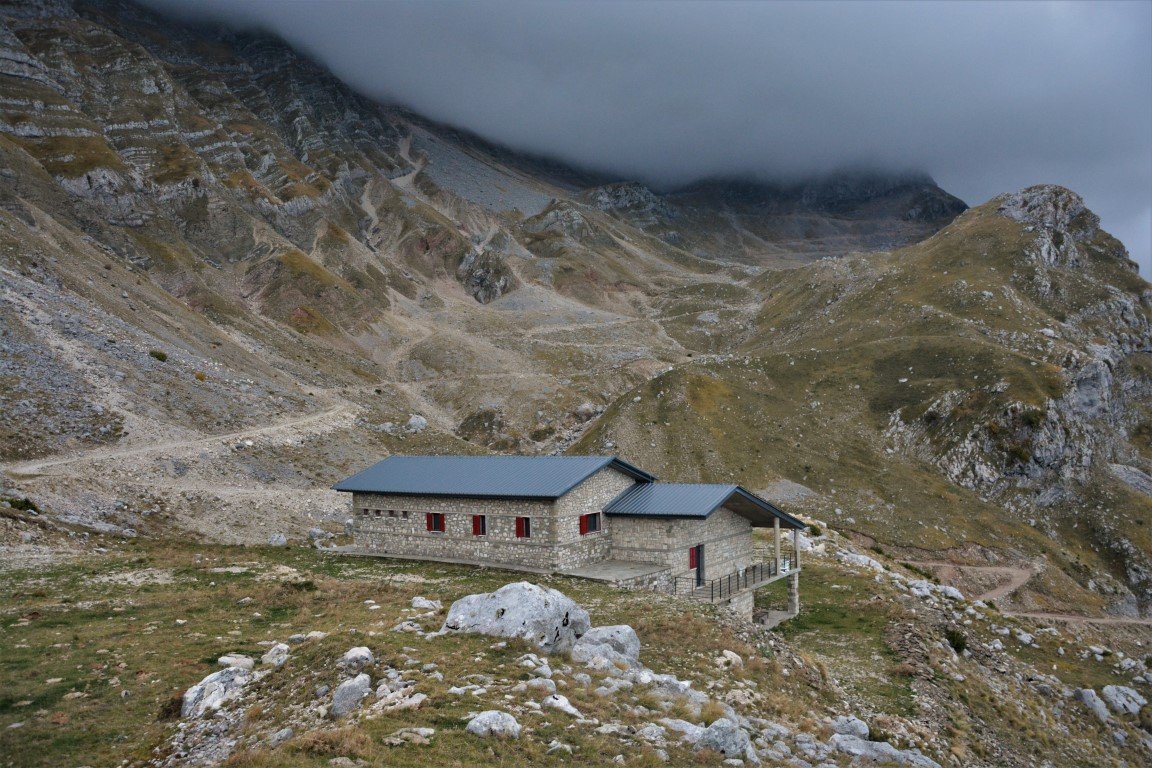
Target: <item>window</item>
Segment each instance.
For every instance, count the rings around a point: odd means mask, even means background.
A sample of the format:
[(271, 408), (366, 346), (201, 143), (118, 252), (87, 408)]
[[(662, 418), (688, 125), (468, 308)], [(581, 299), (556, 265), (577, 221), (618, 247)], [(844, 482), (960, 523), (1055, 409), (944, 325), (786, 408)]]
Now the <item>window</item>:
[(371, 509), (367, 508), (363, 508), (359, 511), (361, 511), (361, 516), (366, 517), (370, 516)]
[(403, 519), (408, 519), (409, 515), (408, 511), (404, 510), (401, 514)]
[(484, 536), (487, 534), (486, 525), (486, 515), (472, 515), (472, 532), (474, 536)]
[(601, 517), (600, 513), (591, 513), (580, 516), (579, 521), (579, 529), (582, 536), (601, 531)]
[(516, 517), (516, 538), (531, 538), (531, 519), (528, 517)]
[(395, 510), (388, 510), (388, 516), (391, 518), (396, 518), (397, 516), (397, 511)]
[(376, 509), (378, 510), (374, 510), (375, 516), (378, 518), (382, 516), (382, 510)]
[(427, 530), (430, 532), (445, 533), (445, 515), (442, 513), (426, 513), (426, 522)]

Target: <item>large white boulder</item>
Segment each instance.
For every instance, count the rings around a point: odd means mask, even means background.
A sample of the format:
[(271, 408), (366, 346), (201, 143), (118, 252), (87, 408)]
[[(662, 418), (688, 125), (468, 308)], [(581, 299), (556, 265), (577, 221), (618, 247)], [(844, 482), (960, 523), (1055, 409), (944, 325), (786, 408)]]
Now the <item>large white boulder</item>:
[(185, 718), (198, 718), (209, 712), (217, 710), (224, 704), (239, 697), (244, 687), (252, 679), (252, 672), (242, 667), (231, 666), (207, 676), (199, 683), (188, 689), (183, 696), (181, 715)]
[(640, 642), (633, 628), (627, 625), (612, 625), (614, 626), (597, 627), (590, 629), (577, 640), (572, 648), (571, 657), (574, 661), (605, 671), (612, 671), (613, 666), (619, 669), (636, 669), (642, 667), (639, 660)]
[(559, 591), (526, 582), (517, 582), (503, 586), (494, 592), (470, 595), (453, 602), (440, 633), (454, 632), (473, 633), (510, 638), (522, 638), (549, 653), (570, 651), (578, 639), (590, 630), (590, 621), (587, 611)]
[(494, 710), (488, 710), (480, 713), (471, 720), (466, 727), (466, 731), (475, 735), (483, 737), (494, 737), (518, 739), (522, 728), (512, 715), (505, 712)]
[(1112, 711), (1118, 714), (1129, 715), (1135, 715), (1139, 713), (1142, 707), (1148, 703), (1146, 698), (1132, 688), (1125, 686), (1107, 685), (1102, 689), (1101, 696)]

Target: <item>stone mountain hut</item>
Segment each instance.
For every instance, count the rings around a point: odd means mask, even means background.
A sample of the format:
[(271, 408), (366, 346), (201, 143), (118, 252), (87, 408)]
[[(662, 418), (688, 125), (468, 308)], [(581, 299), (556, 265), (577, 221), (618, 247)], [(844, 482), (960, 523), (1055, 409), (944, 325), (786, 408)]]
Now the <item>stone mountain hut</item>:
[[(334, 485), (335, 490), (352, 493), (354, 554), (481, 565), (541, 573), (553, 573), (609, 581), (623, 586), (673, 592), (721, 605), (751, 620), (756, 589), (778, 580), (788, 578), (788, 609), (769, 618), (775, 623), (799, 611), (799, 570), (797, 535), (804, 523), (736, 484), (661, 483), (650, 474), (614, 456), (392, 456)], [(754, 551), (752, 528), (771, 528), (775, 532), (769, 551), (759, 558)], [(783, 552), (782, 530), (793, 531), (791, 551)]]

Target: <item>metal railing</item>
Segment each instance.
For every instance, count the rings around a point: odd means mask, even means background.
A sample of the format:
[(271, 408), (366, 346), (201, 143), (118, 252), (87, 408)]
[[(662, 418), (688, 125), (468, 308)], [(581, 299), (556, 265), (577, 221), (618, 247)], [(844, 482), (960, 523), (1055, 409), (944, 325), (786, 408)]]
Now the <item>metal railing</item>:
[(793, 558), (789, 555), (783, 555), (778, 565), (775, 559), (756, 563), (742, 570), (717, 578), (698, 581), (695, 575), (675, 577), (673, 587), (674, 593), (709, 602), (715, 602), (727, 599), (740, 592), (758, 587), (778, 576), (793, 570)]

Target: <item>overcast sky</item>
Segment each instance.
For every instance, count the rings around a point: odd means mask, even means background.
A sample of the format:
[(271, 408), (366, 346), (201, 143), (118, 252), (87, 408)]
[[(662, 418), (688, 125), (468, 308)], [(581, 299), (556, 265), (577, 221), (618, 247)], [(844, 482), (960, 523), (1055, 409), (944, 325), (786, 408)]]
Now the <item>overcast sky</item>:
[(926, 170), (943, 187), (971, 204), (1036, 183), (1059, 183), (1079, 192), (1140, 263), (1145, 278), (1152, 274), (1152, 2), (879, 3), (499, 2), (351, 2), (344, 0), (147, 0), (154, 8), (274, 32), (326, 64), (334, 73), (367, 95), (395, 102), (501, 143), (665, 186), (723, 174), (775, 177), (823, 172), (849, 166)]

